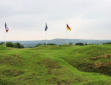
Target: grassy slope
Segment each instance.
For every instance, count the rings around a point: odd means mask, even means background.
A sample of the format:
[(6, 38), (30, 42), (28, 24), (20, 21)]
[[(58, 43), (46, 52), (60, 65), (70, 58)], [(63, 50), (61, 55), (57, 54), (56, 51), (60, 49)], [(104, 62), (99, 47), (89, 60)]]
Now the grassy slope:
[[(111, 46), (109, 45), (90, 45), (86, 46), (50, 46), (44, 47), (46, 46), (40, 46), (36, 48), (14, 49), (16, 48), (6, 48), (2, 46), (0, 46), (0, 85), (110, 85), (111, 81), (111, 77), (97, 73), (91, 72), (83, 72), (86, 67), (88, 67), (83, 65), (86, 65), (87, 63), (100, 62), (104, 62), (104, 60), (99, 59), (101, 60), (94, 61), (90, 60), (90, 57), (100, 56), (106, 54), (111, 54)], [(107, 59), (106, 61), (110, 60), (111, 59)]]

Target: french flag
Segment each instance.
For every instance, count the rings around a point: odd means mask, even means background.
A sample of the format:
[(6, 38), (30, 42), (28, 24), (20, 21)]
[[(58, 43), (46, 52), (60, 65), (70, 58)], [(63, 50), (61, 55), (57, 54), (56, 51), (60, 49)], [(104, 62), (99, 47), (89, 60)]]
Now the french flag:
[(7, 25), (5, 21), (5, 29), (7, 33), (9, 30), (8, 26)]

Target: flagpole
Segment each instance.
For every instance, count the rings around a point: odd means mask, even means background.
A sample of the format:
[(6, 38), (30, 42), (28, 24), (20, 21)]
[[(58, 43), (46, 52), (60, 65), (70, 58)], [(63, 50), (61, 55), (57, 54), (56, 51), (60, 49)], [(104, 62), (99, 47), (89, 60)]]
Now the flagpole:
[(5, 47), (7, 47), (7, 41), (6, 38), (7, 40), (7, 35), (9, 28), (8, 29), (7, 25), (5, 21), (5, 32), (4, 30), (5, 34)]
[(67, 26), (67, 46), (69, 43), (68, 39), (69, 41), (69, 33), (71, 30), (71, 29), (68, 24), (66, 24)]
[(68, 41), (67, 43), (69, 46), (69, 31), (67, 31), (67, 37)]
[(66, 41), (65, 42), (67, 46), (68, 43), (68, 35), (67, 26), (67, 22), (66, 25), (66, 29), (65, 27), (66, 31)]
[(7, 43), (6, 40), (6, 23), (5, 21), (5, 25), (4, 36), (4, 46), (7, 47), (6, 44)]
[(6, 32), (4, 30), (4, 46), (7, 47), (7, 46), (6, 43), (7, 45), (6, 36)]
[(67, 31), (67, 45), (69, 45), (69, 32), (71, 31)]
[(47, 47), (47, 31), (45, 31), (45, 44)]
[(48, 27), (46, 22), (45, 33), (45, 44), (47, 47), (47, 31)]
[(65, 24), (66, 26), (65, 25), (66, 29), (65, 27), (66, 30), (66, 45), (68, 45), (68, 32), (67, 27), (67, 23)]
[(7, 47), (7, 35), (6, 33), (5, 42), (5, 47)]

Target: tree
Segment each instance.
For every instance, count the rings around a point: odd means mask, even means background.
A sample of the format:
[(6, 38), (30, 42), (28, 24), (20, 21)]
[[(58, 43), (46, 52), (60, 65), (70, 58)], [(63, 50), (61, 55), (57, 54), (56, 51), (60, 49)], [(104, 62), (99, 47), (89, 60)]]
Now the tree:
[(77, 43), (74, 45), (78, 45), (83, 46), (85, 44), (83, 43)]
[(6, 45), (8, 47), (20, 48), (24, 48), (24, 46), (17, 42), (18, 43), (7, 42)]

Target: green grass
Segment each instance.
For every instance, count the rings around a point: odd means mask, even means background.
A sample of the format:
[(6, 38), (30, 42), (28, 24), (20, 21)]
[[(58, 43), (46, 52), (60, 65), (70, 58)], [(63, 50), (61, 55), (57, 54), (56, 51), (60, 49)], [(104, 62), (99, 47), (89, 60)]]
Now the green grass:
[[(92, 45), (80, 46), (66, 45), (58, 46), (54, 45), (50, 45), (46, 46), (42, 45), (41, 46), (33, 48), (25, 48), (21, 49), (13, 48), (7, 48), (3, 46), (0, 46), (0, 85), (110, 85), (111, 81), (111, 59), (109, 55), (111, 54), (111, 45)], [(96, 58), (97, 56), (97, 60), (92, 58)], [(103, 56), (107, 55), (106, 56), (106, 57)]]

